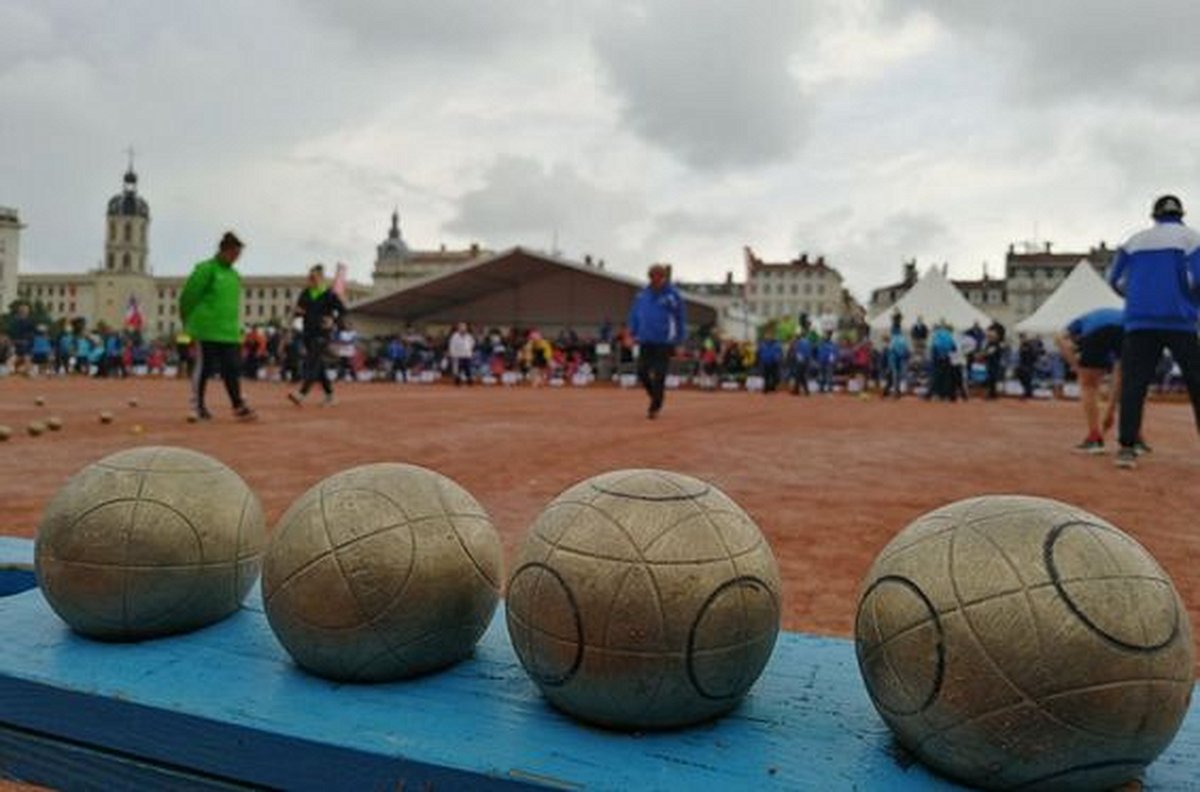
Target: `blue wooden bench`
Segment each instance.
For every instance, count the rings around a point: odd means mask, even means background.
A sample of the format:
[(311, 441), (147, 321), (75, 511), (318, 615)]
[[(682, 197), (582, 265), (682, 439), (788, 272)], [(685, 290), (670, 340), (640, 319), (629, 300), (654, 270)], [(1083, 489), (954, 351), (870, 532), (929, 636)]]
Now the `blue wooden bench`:
[[(162, 788), (228, 789), (249, 786), (323, 790), (339, 788), (413, 790), (540, 788), (636, 790), (949, 790), (959, 788), (932, 775), (897, 750), (862, 689), (850, 641), (789, 633), (782, 635), (770, 664), (744, 704), (726, 718), (680, 732), (626, 735), (581, 726), (547, 706), (516, 662), (499, 613), (473, 658), (445, 672), (408, 682), (372, 686), (334, 684), (297, 671), (271, 634), (256, 599), (231, 619), (189, 635), (134, 644), (103, 644), (76, 637), (48, 608), (29, 575), (33, 551), (29, 541), (0, 538), (0, 578), (10, 578), (0, 602), (0, 778), (32, 781), (60, 788)], [(1194, 707), (1174, 745), (1147, 771), (1148, 790), (1200, 790), (1200, 715)]]

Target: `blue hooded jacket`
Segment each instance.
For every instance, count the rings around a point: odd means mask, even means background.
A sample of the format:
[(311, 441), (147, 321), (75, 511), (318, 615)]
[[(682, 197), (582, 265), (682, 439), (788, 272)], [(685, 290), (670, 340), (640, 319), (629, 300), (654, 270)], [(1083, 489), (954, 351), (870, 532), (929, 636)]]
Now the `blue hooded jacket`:
[(781, 343), (776, 339), (763, 339), (758, 343), (757, 354), (757, 358), (760, 364), (765, 365), (773, 365), (781, 362), (783, 355), (783, 351)]
[(1163, 330), (1196, 332), (1200, 299), (1200, 234), (1173, 218), (1158, 220), (1155, 225), (1134, 235), (1118, 249), (1109, 277), (1110, 284), (1126, 298), (1124, 324), (1126, 330)]
[(657, 292), (649, 286), (642, 289), (635, 298), (628, 316), (628, 326), (635, 339), (640, 343), (661, 344), (681, 344), (685, 338), (686, 326), (684, 300), (677, 290), (669, 283), (665, 283)]

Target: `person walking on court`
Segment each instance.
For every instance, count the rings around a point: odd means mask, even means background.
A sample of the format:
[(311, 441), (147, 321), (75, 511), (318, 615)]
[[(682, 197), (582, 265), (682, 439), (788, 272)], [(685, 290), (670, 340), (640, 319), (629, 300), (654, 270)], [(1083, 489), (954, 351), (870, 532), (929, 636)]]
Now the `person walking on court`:
[(196, 344), (192, 382), (192, 411), (197, 420), (209, 420), (212, 416), (205, 404), (206, 381), (215, 373), (221, 373), (236, 418), (253, 419), (257, 414), (246, 404), (240, 389), (240, 353), (242, 337), (240, 320), (241, 279), (234, 266), (242, 251), (243, 243), (233, 232), (226, 232), (221, 239), (216, 256), (196, 264), (179, 295), (179, 312), (186, 332)]
[(647, 418), (655, 419), (663, 406), (666, 378), (670, 359), (676, 346), (683, 342), (686, 331), (684, 299), (669, 281), (670, 274), (667, 267), (661, 264), (653, 264), (647, 272), (651, 283), (637, 294), (629, 312), (628, 327), (639, 345), (638, 377), (650, 398)]
[(475, 351), (476, 341), (466, 322), (459, 322), (448, 340), (447, 349), (451, 372), (456, 386), (472, 384), (472, 360)]
[[(1120, 388), (1120, 371), (1119, 364), (1123, 339), (1123, 311), (1115, 308), (1101, 308), (1086, 312), (1072, 320), (1056, 338), (1057, 344), (1063, 358), (1077, 373), (1081, 400), (1088, 431), (1086, 438), (1074, 448), (1080, 452), (1092, 454), (1104, 453), (1104, 434), (1113, 426), (1117, 399)], [(1110, 372), (1114, 374), (1102, 420), (1100, 415), (1099, 392), (1105, 374)]]
[(1179, 197), (1164, 194), (1152, 206), (1153, 226), (1135, 234), (1118, 248), (1109, 277), (1110, 284), (1125, 297), (1124, 334), (1121, 358), (1121, 397), (1119, 421), (1119, 448), (1115, 464), (1124, 468), (1135, 468), (1146, 392), (1164, 348), (1169, 349), (1183, 375), (1194, 411), (1196, 424), (1200, 431), (1200, 342), (1197, 337), (1197, 323), (1200, 316), (1200, 234), (1183, 224), (1184, 209)]
[(324, 394), (323, 406), (332, 406), (335, 402), (332, 384), (327, 373), (326, 354), (331, 335), (339, 324), (346, 309), (340, 297), (325, 283), (323, 265), (317, 264), (309, 269), (307, 286), (300, 293), (292, 315), (302, 318), (303, 360), (303, 381), (298, 391), (290, 391), (287, 398), (300, 407), (313, 385), (319, 382)]

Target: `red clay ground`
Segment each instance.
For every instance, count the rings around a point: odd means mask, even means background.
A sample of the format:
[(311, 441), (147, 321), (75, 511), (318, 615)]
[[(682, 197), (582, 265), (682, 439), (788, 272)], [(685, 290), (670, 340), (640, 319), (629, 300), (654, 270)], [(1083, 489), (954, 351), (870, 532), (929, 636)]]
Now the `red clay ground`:
[[(358, 384), (339, 388), (339, 406), (293, 408), (280, 384), (251, 383), (247, 390), (262, 419), (251, 425), (230, 420), (222, 389), (213, 383), (217, 420), (205, 425), (185, 424), (186, 386), (177, 381), (26, 380), (0, 379), (0, 423), (14, 428), (13, 440), (0, 445), (0, 533), (32, 537), (44, 505), (71, 473), (107, 454), (139, 444), (180, 445), (214, 455), (237, 470), (258, 493), (271, 523), (309, 486), (338, 470), (373, 461), (404, 461), (431, 467), (455, 479), (475, 495), (494, 517), (509, 559), (526, 527), (550, 499), (577, 480), (620, 467), (661, 467), (712, 481), (746, 509), (768, 535), (782, 568), (786, 628), (846, 636), (852, 629), (858, 583), (882, 545), (921, 513), (958, 499), (986, 493), (1022, 493), (1057, 498), (1091, 510), (1136, 536), (1171, 574), (1200, 627), (1200, 524), (1200, 445), (1186, 404), (1150, 404), (1146, 432), (1156, 451), (1134, 472), (1115, 470), (1111, 455), (1094, 459), (1069, 452), (1082, 435), (1079, 406), (1070, 402), (974, 402), (955, 404), (776, 394), (673, 392), (659, 421), (646, 421), (644, 394), (605, 387), (577, 390)], [(32, 439), (23, 433), (27, 421), (57, 414), (67, 423), (63, 431)], [(115, 423), (101, 426), (96, 416), (101, 408), (115, 412)]]

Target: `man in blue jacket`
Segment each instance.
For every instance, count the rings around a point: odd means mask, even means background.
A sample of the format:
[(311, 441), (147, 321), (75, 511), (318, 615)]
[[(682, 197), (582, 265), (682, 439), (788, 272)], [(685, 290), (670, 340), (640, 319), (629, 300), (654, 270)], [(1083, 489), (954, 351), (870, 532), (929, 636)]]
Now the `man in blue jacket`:
[(668, 365), (675, 348), (684, 341), (686, 330), (684, 299), (669, 282), (669, 272), (666, 266), (656, 263), (649, 270), (650, 285), (638, 292), (630, 309), (627, 324), (639, 347), (638, 376), (650, 397), (648, 418), (654, 419), (662, 408)]
[(1197, 326), (1200, 304), (1200, 234), (1182, 224), (1183, 205), (1175, 195), (1164, 195), (1155, 201), (1152, 208), (1153, 226), (1134, 235), (1118, 249), (1109, 278), (1110, 284), (1125, 297), (1124, 336), (1121, 363), (1122, 380), (1117, 465), (1124, 468), (1135, 468), (1145, 395), (1164, 347), (1170, 350), (1184, 377), (1194, 410), (1198, 429), (1200, 425), (1200, 342), (1197, 338)]

